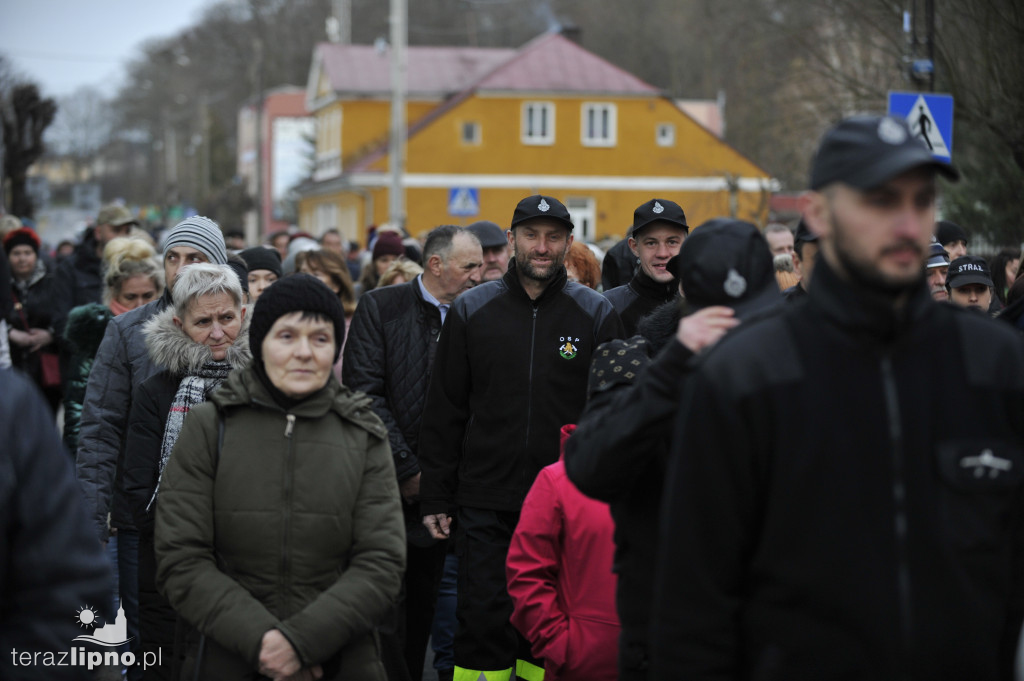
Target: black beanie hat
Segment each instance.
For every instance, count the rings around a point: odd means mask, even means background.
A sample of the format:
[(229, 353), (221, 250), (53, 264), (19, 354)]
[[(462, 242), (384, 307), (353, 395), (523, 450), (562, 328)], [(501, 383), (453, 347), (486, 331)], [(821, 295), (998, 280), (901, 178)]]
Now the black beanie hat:
[(283, 272), (281, 258), (279, 253), (276, 249), (259, 246), (243, 250), (239, 254), (247, 265), (249, 273), (255, 270), (268, 270), (275, 274), (279, 279), (283, 276)]
[(335, 333), (335, 345), (334, 364), (338, 360), (345, 335), (345, 315), (339, 298), (322, 282), (314, 276), (303, 273), (296, 273), (275, 282), (265, 289), (259, 298), (254, 308), (250, 325), (250, 346), (253, 351), (254, 361), (262, 364), (262, 344), (269, 330), (280, 317), (297, 312), (318, 313), (333, 322)]

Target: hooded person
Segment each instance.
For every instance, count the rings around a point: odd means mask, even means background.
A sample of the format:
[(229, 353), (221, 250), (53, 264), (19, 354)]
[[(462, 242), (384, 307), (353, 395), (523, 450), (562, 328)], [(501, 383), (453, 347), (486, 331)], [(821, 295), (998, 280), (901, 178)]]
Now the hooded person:
[(256, 673), (280, 679), (302, 672), (315, 678), (384, 680), (373, 628), (397, 596), (405, 561), (404, 520), (386, 429), (370, 408), (370, 399), (340, 384), (331, 373), (345, 332), (344, 312), (338, 298), (318, 279), (300, 272), (269, 285), (252, 311), (249, 338), (253, 354), (252, 364), (231, 374), (209, 400), (191, 409), (164, 470), (156, 506), (157, 585), (180, 616), (197, 629), (183, 640), (183, 674), (227, 680), (251, 679)]
[(655, 558), (659, 541), (659, 516), (668, 444), (673, 432), (672, 416), (679, 405), (680, 387), (689, 375), (691, 359), (713, 345), (742, 320), (776, 311), (782, 300), (775, 277), (772, 255), (761, 232), (750, 222), (718, 217), (695, 228), (668, 266), (678, 284), (683, 298), (660, 306), (641, 321), (637, 336), (599, 345), (591, 365), (587, 404), (565, 449), (564, 463), (569, 479), (586, 495), (609, 504), (615, 524), (615, 564), (618, 575), (616, 602), (622, 629), (618, 654), (618, 678), (626, 681), (648, 678), (648, 625), (650, 621)]
[[(147, 350), (154, 363), (163, 369), (139, 385), (134, 392), (125, 449), (123, 487), (139, 536), (139, 562), (138, 575), (141, 651), (157, 660), (159, 649), (173, 649), (176, 615), (155, 587), (154, 516), (161, 477), (188, 413), (222, 384), (232, 370), (248, 365), (250, 357), (243, 291), (237, 274), (230, 265), (195, 264), (185, 269), (177, 278), (172, 305), (146, 322), (143, 329)], [(165, 664), (149, 667), (146, 678), (171, 678), (171, 660), (167, 659)]]

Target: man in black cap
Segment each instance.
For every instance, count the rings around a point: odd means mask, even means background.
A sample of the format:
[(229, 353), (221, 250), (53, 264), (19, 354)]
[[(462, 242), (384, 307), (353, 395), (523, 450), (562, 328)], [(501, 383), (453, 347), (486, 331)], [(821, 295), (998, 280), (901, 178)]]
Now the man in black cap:
[(935, 235), (937, 240), (947, 252), (951, 261), (967, 254), (968, 238), (964, 229), (959, 225), (950, 221), (944, 220), (936, 222), (935, 231)]
[(950, 305), (934, 305), (923, 280), (934, 222), (938, 174), (957, 179), (955, 168), (934, 158), (901, 117), (858, 116), (841, 121), (824, 135), (811, 168), (810, 190), (799, 199), (804, 221), (819, 236), (820, 252), (805, 304), (785, 306), (781, 314), (745, 323), (713, 347), (687, 381), (669, 458), (651, 631), (654, 679), (767, 678), (792, 679), (1010, 679), (1024, 608), (1024, 348), (1014, 330)]
[(629, 283), (605, 292), (605, 297), (611, 302), (622, 321), (627, 336), (634, 335), (639, 320), (660, 305), (674, 299), (678, 294), (678, 286), (667, 266), (670, 259), (677, 255), (688, 233), (688, 227), (684, 213), (679, 205), (666, 199), (652, 199), (637, 208), (634, 213), (634, 220), (628, 239), (629, 248), (637, 259), (639, 266)]
[(495, 223), (485, 220), (472, 223), (466, 228), (478, 238), (483, 250), (483, 269), (481, 275), (482, 281), (491, 281), (501, 279), (507, 270), (511, 251), (505, 232)]
[(948, 254), (938, 242), (933, 240), (930, 246), (929, 255), (926, 266), (926, 280), (929, 291), (933, 299), (939, 302), (946, 302), (950, 300), (946, 286), (946, 281), (950, 263)]
[(641, 681), (647, 678), (650, 615), (659, 528), (658, 517), (674, 414), (679, 407), (680, 388), (692, 368), (691, 359), (709, 348), (744, 319), (781, 301), (768, 244), (755, 225), (735, 219), (718, 218), (704, 223), (687, 239), (678, 255), (669, 261), (669, 268), (679, 282), (683, 299), (662, 305), (639, 323), (638, 335), (626, 340), (614, 340), (599, 347), (591, 366), (588, 403), (565, 450), (566, 473), (583, 493), (609, 503), (616, 529), (617, 609), (621, 625), (618, 680)]
[(950, 263), (946, 283), (946, 287), (950, 301), (958, 306), (983, 312), (987, 312), (990, 308), (992, 301), (994, 285), (987, 262), (983, 257), (966, 255), (954, 260)]
[(795, 242), (792, 257), (794, 270), (800, 277), (800, 282), (784, 290), (783, 295), (788, 302), (795, 302), (803, 299), (806, 295), (811, 278), (818, 251), (818, 235), (808, 229), (805, 222), (801, 219), (798, 224), (795, 236)]
[(518, 202), (507, 237), (515, 256), (501, 280), (483, 283), (458, 297), (450, 307), (438, 344), (419, 437), (420, 505), (424, 523), (436, 539), (449, 537), (454, 516), (458, 559), (457, 623), (454, 679), (508, 678), (514, 666), (517, 677), (529, 679), (543, 673), (542, 663), (531, 657), (528, 645), (509, 622), (512, 606), (505, 584), (505, 558), (524, 498), (540, 469), (558, 460), (560, 426), (577, 420), (585, 400), (588, 369), (593, 351), (600, 343), (622, 336), (622, 326), (612, 306), (603, 296), (580, 284), (568, 282), (563, 260), (572, 242), (573, 223), (565, 206), (552, 196), (533, 195)]

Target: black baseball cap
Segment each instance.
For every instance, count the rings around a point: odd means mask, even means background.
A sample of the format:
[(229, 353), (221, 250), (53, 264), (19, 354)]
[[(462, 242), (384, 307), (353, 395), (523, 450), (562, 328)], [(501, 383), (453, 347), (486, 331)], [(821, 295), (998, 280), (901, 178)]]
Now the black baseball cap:
[(562, 203), (553, 197), (541, 195), (533, 195), (523, 199), (517, 204), (510, 227), (513, 229), (521, 223), (534, 219), (543, 218), (559, 222), (572, 231), (574, 227), (567, 209)]
[(956, 259), (950, 264), (946, 279), (947, 288), (953, 289), (969, 284), (980, 284), (990, 287), (994, 286), (987, 261), (979, 256), (965, 255)]
[(773, 257), (767, 242), (757, 227), (751, 223), (733, 218), (714, 218), (695, 228), (683, 243), (680, 253), (669, 261), (667, 266), (681, 285), (685, 299), (691, 306), (699, 309), (714, 305), (723, 305), (733, 308), (740, 317), (768, 307), (782, 300), (774, 270)]
[(959, 180), (959, 171), (949, 163), (936, 159), (923, 141), (913, 135), (905, 118), (890, 116), (855, 116), (843, 120), (824, 134), (812, 164), (810, 179), (810, 189), (818, 190), (834, 182), (841, 182), (861, 190), (874, 188), (903, 173), (918, 167), (930, 167), (951, 181)]
[(672, 201), (664, 199), (652, 199), (637, 208), (634, 212), (634, 221), (628, 233), (628, 237), (634, 237), (645, 227), (655, 222), (662, 221), (675, 225), (683, 229), (684, 233), (688, 234), (689, 230), (684, 212), (678, 204)]
[(936, 238), (938, 242), (943, 245), (958, 241), (963, 241), (967, 245), (968, 239), (965, 230), (959, 225), (950, 221), (942, 220), (936, 223)]
[(490, 248), (500, 246), (507, 246), (507, 241), (504, 230), (494, 222), (484, 220), (472, 223), (465, 228), (471, 232), (477, 237), (481, 244), (482, 248)]

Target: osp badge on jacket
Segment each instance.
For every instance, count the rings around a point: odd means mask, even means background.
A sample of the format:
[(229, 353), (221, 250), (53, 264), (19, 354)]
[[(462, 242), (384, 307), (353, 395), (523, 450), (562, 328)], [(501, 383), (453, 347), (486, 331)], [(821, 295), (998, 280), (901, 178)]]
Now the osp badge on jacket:
[(578, 347), (579, 337), (569, 336), (560, 337), (560, 343), (559, 352), (562, 358), (567, 359), (574, 359), (578, 353)]

